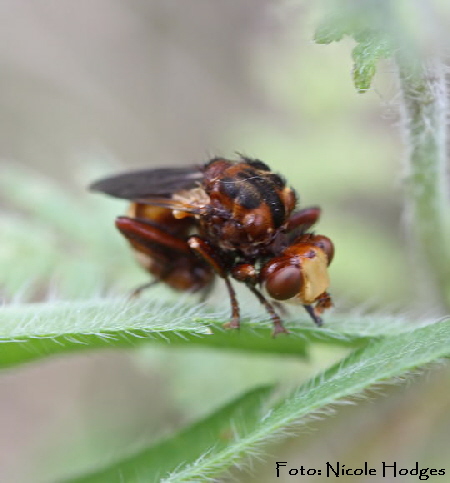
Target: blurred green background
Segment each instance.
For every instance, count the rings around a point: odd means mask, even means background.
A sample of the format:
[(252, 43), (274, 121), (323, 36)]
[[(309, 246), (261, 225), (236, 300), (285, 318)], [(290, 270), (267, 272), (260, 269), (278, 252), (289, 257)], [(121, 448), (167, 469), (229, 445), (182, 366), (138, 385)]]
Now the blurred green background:
[[(302, 206), (321, 204), (324, 215), (317, 229), (334, 240), (337, 254), (331, 268), (332, 291), (337, 311), (398, 313), (431, 316), (435, 309), (417, 296), (416, 268), (407, 253), (402, 216), (402, 140), (395, 69), (389, 62), (381, 63), (371, 91), (357, 94), (351, 80), (351, 40), (323, 47), (312, 42), (314, 29), (325, 8), (321, 3), (261, 0), (214, 2), (203, 0), (143, 0), (37, 1), (14, 0), (0, 3), (0, 61), (0, 152), (2, 163), (0, 230), (2, 234), (0, 290), (5, 301), (81, 298), (124, 293), (146, 279), (113, 227), (113, 217), (125, 210), (125, 204), (86, 193), (83, 187), (98, 176), (128, 167), (200, 163), (217, 154), (233, 158), (235, 151), (263, 159), (298, 189)], [(4, 482), (49, 482), (151, 440), (163, 436), (258, 383), (278, 381), (285, 389), (306, 379), (342, 356), (343, 351), (316, 347), (309, 362), (195, 350), (148, 349), (130, 352), (114, 351), (55, 359), (2, 373), (0, 381), (0, 473)], [(232, 476), (239, 481), (275, 482), (274, 461), (288, 461), (291, 466), (320, 467), (327, 461), (340, 461), (348, 466), (395, 460), (404, 467), (418, 465), (449, 469), (450, 373), (444, 367), (401, 387), (384, 387), (356, 406), (342, 407), (331, 417), (308, 423), (299, 435), (267, 449), (267, 455), (254, 463), (252, 472), (237, 472)], [(76, 226), (86, 226), (82, 236), (63, 240), (36, 208), (58, 192), (80, 210)], [(436, 23), (436, 36), (449, 29), (450, 13), (444, 2), (416, 2)], [(257, 304), (241, 290), (240, 295), (247, 311), (258, 310)], [(71, 283), (68, 271), (82, 273), (83, 285)], [(223, 293), (220, 285), (210, 303), (217, 304)], [(55, 216), (64, 216), (65, 204), (55, 206)], [(320, 477), (303, 477), (303, 481), (320, 481)]]

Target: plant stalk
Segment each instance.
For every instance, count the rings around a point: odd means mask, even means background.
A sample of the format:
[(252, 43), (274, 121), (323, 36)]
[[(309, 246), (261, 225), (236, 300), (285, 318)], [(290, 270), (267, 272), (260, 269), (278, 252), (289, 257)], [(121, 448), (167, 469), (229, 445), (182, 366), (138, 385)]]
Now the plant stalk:
[(437, 59), (423, 61), (416, 58), (412, 60), (399, 53), (396, 58), (399, 73), (400, 87), (403, 97), (403, 122), (408, 150), (406, 161), (406, 181), (405, 212), (407, 221), (408, 237), (411, 242), (413, 253), (412, 263), (423, 265), (424, 269), (419, 276), (419, 295), (433, 298), (440, 310), (450, 311), (450, 287), (449, 224), (448, 216), (449, 212), (447, 177), (447, 107), (448, 101), (444, 65)]

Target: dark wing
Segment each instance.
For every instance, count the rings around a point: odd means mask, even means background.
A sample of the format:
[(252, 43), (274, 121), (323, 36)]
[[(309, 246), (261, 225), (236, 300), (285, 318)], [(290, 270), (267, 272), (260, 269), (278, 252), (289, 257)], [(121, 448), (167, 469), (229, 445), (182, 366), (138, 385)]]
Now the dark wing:
[(140, 170), (122, 173), (117, 175), (101, 179), (93, 183), (89, 187), (90, 190), (104, 193), (113, 197), (124, 199), (133, 200), (143, 199), (155, 197), (169, 197), (174, 193), (180, 190), (187, 189), (191, 189), (197, 187), (203, 178), (203, 174), (198, 166), (188, 166), (184, 167), (160, 168)]

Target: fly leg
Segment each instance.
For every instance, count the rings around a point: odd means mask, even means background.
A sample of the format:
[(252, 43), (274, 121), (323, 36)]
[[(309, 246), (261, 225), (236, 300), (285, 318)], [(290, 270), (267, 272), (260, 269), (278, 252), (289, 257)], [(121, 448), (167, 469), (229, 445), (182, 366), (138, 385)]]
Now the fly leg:
[(189, 247), (183, 239), (176, 237), (172, 235), (151, 221), (147, 221), (135, 219), (124, 216), (121, 216), (116, 219), (116, 227), (135, 249), (152, 257), (158, 254), (167, 258), (183, 255), (188, 257), (190, 254)]
[(288, 333), (275, 309), (275, 304), (280, 311), (286, 312), (281, 304), (274, 302), (272, 305), (256, 287), (258, 280), (258, 275), (254, 265), (250, 263), (238, 263), (232, 268), (231, 273), (235, 279), (246, 284), (249, 289), (259, 300), (269, 314), (274, 324), (274, 330), (273, 337), (280, 333)]
[(174, 289), (186, 292), (197, 292), (210, 286), (213, 274), (212, 269), (196, 257), (185, 240), (170, 233), (156, 223), (149, 220), (144, 220), (125, 217), (117, 217), (116, 226), (132, 246), (142, 267), (155, 277), (155, 280), (146, 283), (137, 287), (131, 294), (131, 298), (138, 296), (142, 291), (162, 281)]
[(285, 305), (280, 302), (276, 301), (272, 301), (272, 304), (277, 311), (279, 312), (282, 317), (287, 317), (290, 315), (288, 310)]
[[(182, 253), (182, 251), (188, 252), (188, 247), (182, 244), (180, 240), (172, 236), (159, 227), (149, 222), (145, 223), (141, 221), (127, 217), (121, 216), (116, 219), (116, 226), (122, 234), (139, 253), (143, 253), (152, 258), (159, 255), (163, 259), (167, 258), (165, 252), (172, 250), (174, 254)], [(168, 265), (158, 278), (140, 285), (131, 292), (129, 299), (135, 299), (145, 290), (154, 286), (163, 281), (169, 275), (173, 269), (173, 265)]]
[(131, 293), (129, 297), (130, 301), (140, 296), (143, 291), (153, 287), (160, 283), (160, 282), (164, 282), (165, 278), (169, 276), (172, 270), (172, 266), (169, 266), (159, 277), (158, 279), (147, 282), (140, 285), (135, 288)]
[(318, 327), (322, 326), (323, 325), (323, 321), (321, 317), (317, 314), (313, 306), (311, 305), (305, 305), (307, 304), (303, 305), (303, 306), (314, 322)]
[(231, 321), (223, 325), (228, 328), (240, 328), (240, 311), (234, 288), (232, 287), (230, 279), (227, 274), (226, 268), (223, 261), (220, 258), (217, 253), (208, 242), (199, 237), (194, 235), (189, 238), (187, 242), (190, 248), (202, 257), (215, 271), (225, 282), (228, 292), (231, 304)]
[(153, 287), (160, 283), (160, 282), (164, 282), (164, 279), (169, 276), (173, 268), (169, 265), (164, 272), (160, 275), (158, 279), (147, 282), (140, 285), (135, 288), (131, 293), (129, 297), (130, 301), (140, 296), (143, 291)]
[(314, 308), (312, 305), (304, 305), (305, 309), (316, 324), (319, 327), (323, 325), (323, 321), (321, 315), (324, 311), (334, 306), (330, 295), (328, 292), (324, 292), (316, 299)]
[(307, 207), (293, 213), (288, 220), (286, 226), (286, 231), (293, 234), (290, 236), (296, 237), (301, 235), (309, 229), (315, 224), (316, 224), (320, 217), (321, 211), (319, 207), (314, 206), (310, 207)]
[(275, 310), (273, 306), (255, 286), (247, 283), (247, 286), (251, 291), (258, 299), (265, 308), (269, 314), (274, 325), (273, 337), (275, 337), (281, 333), (290, 333), (284, 326), (281, 319)]
[(152, 287), (156, 285), (162, 281), (162, 279), (160, 280), (153, 280), (149, 282), (144, 283), (135, 288), (130, 294), (129, 297), (130, 300), (134, 299), (140, 296), (140, 295), (143, 291)]

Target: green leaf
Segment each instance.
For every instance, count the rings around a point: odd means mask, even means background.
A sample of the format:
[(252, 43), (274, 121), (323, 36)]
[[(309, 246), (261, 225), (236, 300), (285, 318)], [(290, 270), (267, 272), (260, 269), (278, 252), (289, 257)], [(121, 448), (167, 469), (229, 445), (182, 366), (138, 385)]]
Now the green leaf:
[(262, 444), (276, 437), (280, 438), (286, 435), (286, 431), (292, 432), (294, 426), (304, 421), (310, 415), (316, 413), (323, 414), (326, 408), (344, 398), (360, 393), (374, 384), (399, 377), (410, 371), (450, 355), (450, 319), (445, 321), (378, 341), (354, 352), (343, 361), (336, 364), (301, 387), (288, 398), (284, 400), (274, 409), (269, 410), (261, 420), (261, 424), (252, 431), (229, 444), (226, 448), (217, 451), (213, 450), (197, 461), (187, 464), (169, 477), (162, 480), (166, 483), (201, 481), (218, 476), (244, 458), (257, 454)]
[(258, 425), (263, 414), (263, 405), (272, 392), (273, 386), (266, 386), (253, 389), (224, 406), (211, 415), (196, 423), (180, 433), (156, 445), (142, 451), (108, 468), (86, 476), (69, 480), (73, 483), (116, 483), (158, 482), (162, 477), (166, 477), (172, 471), (176, 471), (179, 465), (199, 460), (210, 453), (222, 451), (235, 441), (254, 431)]
[(366, 35), (356, 46), (352, 52), (352, 57), (354, 61), (353, 77), (355, 86), (359, 92), (364, 92), (369, 89), (374, 76), (376, 72), (376, 67), (380, 59), (388, 58), (391, 54), (391, 48), (387, 39), (373, 33)]
[(158, 301), (130, 302), (123, 300), (99, 300), (67, 302), (54, 302), (5, 306), (0, 311), (0, 367), (6, 367), (52, 355), (96, 349), (113, 348), (132, 348), (151, 343), (169, 346), (204, 347), (301, 357), (306, 357), (308, 345), (314, 342), (333, 344), (351, 348), (360, 347), (372, 340), (390, 334), (407, 330), (408, 326), (393, 317), (329, 317), (326, 327), (316, 328), (306, 316), (301, 320), (288, 323), (291, 334), (271, 338), (272, 328), (270, 321), (262, 322), (258, 319), (244, 320), (240, 331), (226, 330), (221, 326), (228, 320), (228, 313), (214, 314), (203, 306), (182, 304), (163, 299)]
[(335, 8), (317, 27), (314, 38), (315, 42), (319, 44), (327, 44), (342, 40), (346, 35), (352, 38), (358, 43), (351, 52), (354, 63), (353, 74), (354, 85), (361, 94), (370, 88), (371, 83), (376, 72), (376, 68), (379, 60), (390, 57), (393, 52), (391, 35), (388, 30), (388, 8), (373, 0), (364, 0), (359, 2), (348, 2), (343, 6), (340, 1)]
[[(216, 478), (245, 458), (257, 455), (262, 444), (285, 435), (309, 416), (315, 413), (323, 413), (326, 408), (344, 398), (359, 394), (372, 385), (401, 376), (410, 371), (450, 355), (450, 319), (377, 341), (352, 353), (344, 360), (331, 367), (302, 386), (290, 396), (262, 414), (251, 409), (256, 399), (260, 398), (260, 390), (243, 396), (241, 402), (235, 401), (231, 406), (219, 411), (208, 419), (189, 428), (176, 437), (157, 446), (150, 448), (104, 470), (76, 480), (79, 483), (100, 483), (104, 481), (152, 481), (156, 474), (162, 482), (173, 483), (200, 481)], [(211, 421), (215, 421), (213, 431), (199, 444), (193, 443)], [(245, 423), (244, 427), (233, 415), (233, 422), (230, 426), (229, 411), (245, 415), (240, 421)], [(230, 434), (230, 438), (224, 442), (217, 434)], [(172, 450), (180, 443), (181, 452)], [(178, 468), (169, 475), (164, 472)], [(155, 464), (161, 471), (155, 470)]]
[(341, 40), (346, 35), (351, 35), (352, 27), (346, 22), (344, 17), (342, 15), (335, 14), (327, 16), (319, 25), (316, 29), (314, 36), (314, 41), (319, 44), (329, 44), (333, 42), (337, 42)]

